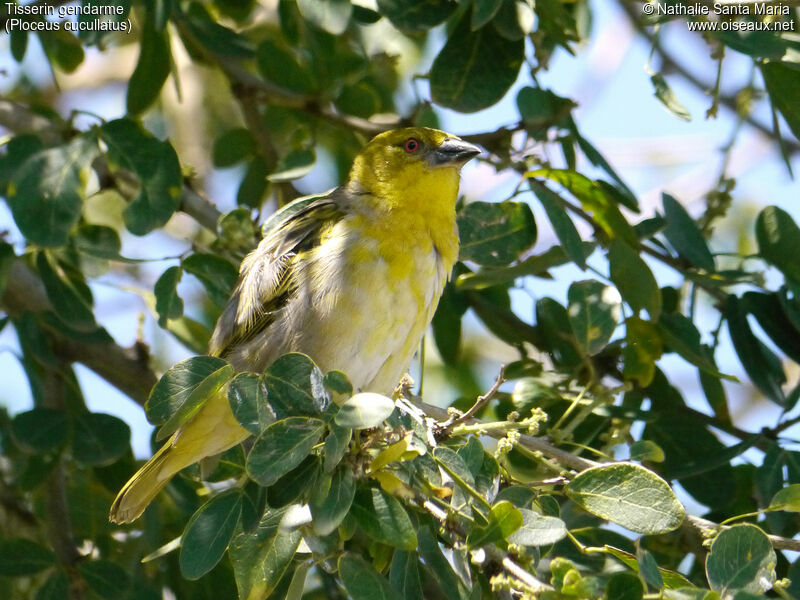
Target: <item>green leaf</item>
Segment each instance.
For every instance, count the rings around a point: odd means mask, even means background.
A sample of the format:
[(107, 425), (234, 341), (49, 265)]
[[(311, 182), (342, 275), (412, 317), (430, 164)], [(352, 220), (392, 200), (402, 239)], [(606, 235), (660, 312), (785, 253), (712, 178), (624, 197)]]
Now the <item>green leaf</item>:
[(656, 280), (648, 266), (635, 249), (622, 239), (614, 239), (609, 248), (608, 255), (610, 270), (610, 277), (619, 290), (622, 296), (634, 311), (647, 310), (652, 320), (657, 321), (661, 313), (662, 305), (661, 293)]
[[(207, 351), (209, 342), (211, 336), (211, 332), (205, 325), (185, 316), (174, 319), (168, 319), (164, 328), (185, 346), (196, 354), (202, 354)], [(131, 291), (141, 296), (150, 312), (157, 317), (156, 308), (156, 298), (154, 294), (135, 288), (127, 288)]]
[(382, 105), (382, 101), (379, 90), (368, 81), (361, 81), (353, 85), (344, 86), (335, 100), (335, 105), (338, 111), (363, 118), (367, 118), (380, 111)]
[(296, 467), (306, 458), (322, 436), (325, 428), (324, 423), (318, 419), (307, 417), (290, 417), (270, 424), (256, 440), (248, 456), (246, 465), (247, 473), (252, 479), (265, 486), (270, 486), (287, 473)]
[(267, 390), (262, 378), (254, 373), (238, 373), (229, 384), (227, 395), (232, 412), (242, 426), (253, 434), (258, 434), (277, 418), (268, 401)]
[(561, 123), (575, 105), (572, 101), (560, 97), (548, 90), (530, 87), (524, 87), (517, 94), (517, 107), (526, 130), (538, 139), (544, 139), (549, 128)]
[(232, 263), (218, 255), (207, 253), (195, 252), (182, 261), (183, 269), (197, 278), (208, 292), (213, 301), (220, 306), (225, 306), (238, 277), (238, 270)]
[(611, 575), (608, 579), (605, 586), (606, 598), (617, 600), (642, 600), (645, 590), (644, 591), (641, 580), (634, 574), (626, 572), (619, 572)]
[(338, 426), (353, 429), (366, 429), (377, 427), (391, 415), (395, 407), (394, 401), (387, 397), (376, 393), (365, 392), (354, 395), (343, 404), (336, 415), (335, 422)]
[(256, 245), (256, 229), (249, 210), (240, 206), (219, 217), (217, 225), (218, 236), (213, 245), (214, 250), (221, 250), (238, 255), (244, 255), (253, 249)]
[(379, 13), (389, 19), (394, 26), (401, 31), (412, 34), (422, 32), (441, 23), (451, 15), (457, 6), (447, 0), (376, 0)]
[[(195, 39), (200, 41), (202, 45), (216, 55), (241, 59), (250, 59), (254, 54), (254, 45), (246, 36), (220, 24), (208, 12), (205, 7), (197, 3), (191, 3), (186, 12), (186, 22), (193, 32)], [(235, 19), (240, 20), (243, 16), (233, 15), (234, 10), (245, 10), (248, 15), (253, 5), (248, 5), (248, 0), (237, 0), (233, 2), (214, 2), (214, 6), (225, 13), (227, 8)]]
[[(713, 376), (699, 369), (699, 378), (705, 397), (715, 416), (722, 422), (731, 423), (731, 418), (725, 389), (720, 378)], [(710, 362), (716, 367), (714, 360), (713, 352), (709, 346), (703, 346), (703, 351)]]
[(355, 495), (356, 485), (352, 470), (349, 465), (343, 465), (334, 472), (331, 478), (329, 487), (326, 493), (322, 493), (319, 489), (312, 497), (310, 504), (313, 520), (313, 527), (316, 534), (327, 535), (331, 533), (338, 527), (349, 511)]
[(107, 560), (94, 560), (79, 563), (78, 570), (92, 591), (100, 597), (106, 600), (116, 600), (124, 596), (131, 584), (130, 578), (126, 571), (119, 565)]
[(777, 558), (769, 540), (760, 528), (749, 524), (740, 524), (721, 532), (716, 538), (706, 559), (706, 574), (711, 588), (725, 598), (737, 590), (758, 594), (768, 591), (776, 580), (775, 569)]
[(789, 279), (800, 284), (800, 263), (796, 259), (800, 254), (800, 229), (789, 214), (776, 206), (768, 206), (762, 210), (757, 219), (755, 230), (761, 257), (777, 268)]
[(640, 461), (663, 462), (665, 458), (664, 450), (657, 444), (649, 440), (640, 440), (633, 443), (630, 448), (630, 460)]
[(695, 266), (708, 271), (715, 271), (714, 259), (709, 250), (705, 239), (696, 223), (678, 201), (668, 194), (662, 193), (662, 200), (665, 213), (666, 225), (664, 232), (666, 238), (679, 255)]
[(378, 488), (363, 488), (357, 489), (350, 511), (361, 529), (370, 537), (377, 541), (398, 548), (411, 551), (417, 548), (417, 537), (413, 526), (403, 506), (397, 499)]
[(754, 316), (763, 330), (775, 344), (782, 351), (792, 360), (800, 365), (800, 332), (786, 313), (783, 305), (778, 294), (774, 293), (747, 292), (741, 297), (742, 309)]
[(266, 497), (267, 503), (270, 507), (277, 508), (284, 507), (296, 502), (304, 501), (308, 498), (310, 489), (317, 491), (326, 483), (324, 476), (320, 476), (321, 466), (321, 461), (314, 453), (304, 459), (299, 465), (281, 477), (267, 489)]
[(12, 246), (5, 242), (0, 241), (0, 298), (5, 294), (13, 263), (16, 258), (15, 252)]
[(655, 373), (655, 361), (661, 357), (663, 350), (662, 340), (658, 329), (652, 322), (643, 320), (638, 317), (632, 316), (626, 319), (626, 337), (623, 349), (623, 359), (624, 363), (623, 372), (626, 379), (637, 381), (641, 386), (645, 387), (649, 385)]
[(264, 380), (268, 390), (269, 401), (278, 418), (282, 418), (286, 416), (301, 415), (317, 416), (325, 412), (330, 404), (330, 398), (323, 384), (323, 374), (307, 355), (296, 353), (289, 353), (278, 358), (267, 370), (264, 374)]
[(518, 508), (523, 518), (521, 526), (507, 538), (507, 542), (527, 546), (543, 546), (555, 543), (565, 537), (567, 532), (566, 525), (562, 520), (556, 517), (542, 515), (525, 508)]
[(69, 580), (66, 574), (62, 571), (57, 571), (51, 575), (37, 591), (33, 600), (62, 600), (69, 597)]
[[(445, 287), (434, 315), (431, 324), (434, 339), (438, 352), (445, 364), (455, 367), (459, 362), (461, 347), (462, 319), (468, 307), (463, 295), (456, 290), (451, 280)], [(452, 279), (462, 270), (459, 265), (451, 276)]]
[(88, 136), (78, 136), (65, 145), (34, 152), (20, 163), (7, 187), (6, 199), (18, 228), (28, 241), (41, 246), (61, 246), (66, 244), (69, 232), (79, 220), (89, 167), (97, 152), (96, 141)]
[(360, 24), (367, 25), (373, 24), (377, 22), (381, 19), (381, 15), (376, 11), (354, 3), (353, 8), (353, 14), (352, 16), (354, 21)]
[(300, 530), (281, 527), (281, 521), (286, 513), (286, 509), (267, 509), (255, 530), (237, 535), (231, 542), (229, 551), (240, 599), (254, 599), (267, 598), (274, 591), (293, 559), (302, 538)]
[(687, 361), (713, 376), (733, 381), (738, 381), (734, 377), (720, 373), (714, 364), (707, 356), (700, 343), (700, 335), (692, 320), (682, 314), (662, 313), (658, 325), (658, 329), (663, 341), (670, 351), (676, 352)]
[(614, 332), (619, 321), (621, 308), (619, 294), (616, 289), (594, 280), (588, 280), (572, 283), (568, 291), (568, 317), (571, 328), (580, 345), (587, 354), (592, 355), (599, 353), (607, 344)]
[(640, 572), (647, 584), (658, 591), (664, 587), (664, 579), (652, 554), (641, 547), (641, 543), (637, 541), (637, 561)]
[(136, 115), (146, 110), (156, 101), (165, 82), (170, 73), (172, 59), (168, 35), (166, 31), (157, 31), (152, 21), (148, 18), (142, 30), (139, 58), (135, 69), (129, 80), (126, 99), (128, 114)]
[(471, 548), (477, 548), (484, 545), (495, 545), (507, 539), (523, 525), (523, 515), (520, 509), (516, 508), (509, 501), (503, 500), (493, 505), (490, 510), (487, 525), (475, 527), (469, 534), (466, 541)]
[(37, 35), (48, 57), (59, 68), (68, 73), (74, 72), (83, 61), (85, 54), (81, 42), (76, 36), (64, 29), (51, 30), (53, 31), (41, 32)]
[(309, 94), (313, 92), (316, 86), (314, 81), (306, 66), (302, 64), (290, 49), (272, 40), (266, 39), (257, 48), (257, 62), (261, 75), (268, 81), (289, 92), (300, 94)]
[[(677, 572), (664, 569), (658, 567), (659, 575), (663, 578), (664, 586), (667, 591), (680, 588), (685, 588), (691, 585), (689, 581), (684, 576)], [(641, 572), (639, 562), (636, 556), (630, 553), (606, 544), (605, 549), (608, 553), (620, 561), (635, 572)], [(701, 600), (710, 600), (708, 599), (701, 596)], [(672, 597), (665, 594), (665, 597)]]
[(220, 358), (205, 356), (197, 356), (182, 361), (170, 368), (155, 385), (145, 406), (145, 410), (149, 421), (156, 425), (162, 425), (172, 418), (192, 397), (206, 380), (217, 375), (226, 367), (230, 368), (227, 362)]
[(503, 0), (475, 0), (473, 4), (474, 8), (471, 18), (471, 29), (475, 30), (479, 29), (491, 21), (503, 4)]
[(496, 266), (506, 265), (518, 259), (520, 255), (535, 243), (537, 234), (536, 225), (530, 208), (527, 204), (507, 201), (500, 203), (472, 202), (464, 207), (458, 215), (458, 224), (460, 243), (460, 257), (464, 260), (470, 260), (483, 265)]
[(549, 354), (557, 366), (571, 368), (581, 363), (581, 357), (578, 341), (573, 334), (566, 309), (555, 300), (545, 297), (536, 302), (536, 321), (542, 343), (540, 348)]
[(326, 438), (324, 445), (324, 470), (329, 473), (338, 465), (345, 454), (348, 450), (352, 434), (352, 429), (339, 427), (334, 424), (331, 427), (330, 432)]
[(232, 166), (251, 156), (255, 148), (252, 136), (248, 130), (244, 128), (238, 127), (226, 131), (215, 140), (212, 152), (212, 159), (214, 166), (222, 168)]
[(109, 465), (115, 462), (129, 451), (131, 434), (129, 426), (122, 420), (112, 415), (101, 413), (86, 412), (77, 415), (74, 421), (74, 430), (72, 446), (72, 454), (76, 461), (86, 466), (102, 466)]
[(777, 35), (771, 31), (749, 31), (745, 30), (737, 31), (720, 31), (708, 32), (727, 46), (741, 53), (752, 57), (763, 58), (780, 59), (785, 55), (790, 44), (788, 37)]
[[(461, 291), (476, 289), (483, 289), (510, 282), (520, 277), (531, 275), (545, 278), (549, 278), (548, 269), (569, 263), (570, 259), (561, 246), (554, 246), (540, 254), (530, 256), (514, 265), (507, 267), (483, 267), (476, 273), (463, 273), (458, 275), (456, 282), (456, 290)], [(581, 246), (584, 260), (594, 251), (596, 244), (592, 242), (582, 242)]]
[(784, 404), (786, 398), (780, 386), (787, 381), (779, 360), (752, 332), (745, 313), (739, 299), (733, 295), (729, 295), (726, 300), (724, 312), (732, 342), (741, 363), (752, 382), (767, 398), (780, 405)]
[(178, 208), (182, 191), (182, 176), (179, 160), (170, 142), (158, 140), (130, 119), (119, 119), (104, 124), (100, 129), (102, 138), (108, 147), (110, 157), (119, 164), (131, 170), (138, 176), (140, 184), (139, 193), (125, 209), (123, 215), (127, 228), (136, 235), (143, 235), (164, 225)]
[(304, 19), (305, 19), (317, 27), (333, 35), (341, 35), (347, 28), (350, 18), (352, 10), (352, 6), (349, 0), (297, 0), (297, 6)]
[(636, 213), (640, 212), (639, 206), (636, 197), (603, 156), (588, 140), (581, 135), (576, 126), (573, 119), (570, 116), (570, 129), (577, 144), (589, 162), (593, 165), (603, 170), (615, 182), (620, 193), (619, 199), (627, 208)]
[(74, 243), (75, 249), (84, 254), (98, 258), (128, 262), (134, 262), (130, 259), (126, 259), (120, 255), (121, 247), (121, 242), (117, 233), (113, 228), (107, 226), (82, 223), (74, 233)]
[(306, 581), (309, 569), (314, 566), (312, 561), (306, 561), (299, 564), (295, 570), (285, 596), (285, 600), (301, 600), (304, 592)]
[(494, 27), (487, 26), (472, 32), (469, 13), (465, 13), (448, 37), (447, 43), (434, 60), (430, 73), (431, 96), (436, 103), (459, 112), (470, 113), (479, 111), (493, 105), (501, 99), (516, 80), (524, 57), (524, 39), (510, 40), (502, 36)]
[(769, 505), (767, 510), (774, 511), (785, 511), (800, 512), (800, 484), (792, 484), (779, 490), (773, 497)]
[[(208, 400), (224, 401), (224, 398), (214, 397), (219, 394), (221, 389), (233, 376), (233, 368), (227, 363), (207, 377), (194, 388), (192, 392), (163, 425), (157, 431), (155, 437), (156, 441), (165, 439), (174, 433), (179, 428), (197, 414)], [(149, 400), (145, 408), (149, 405)]]
[(56, 313), (64, 322), (74, 329), (82, 331), (90, 331), (96, 329), (96, 325), (93, 312), (93, 300), (91, 292), (81, 272), (65, 262), (59, 260), (48, 251), (42, 251), (37, 254), (36, 264), (46, 291)]
[(412, 552), (399, 550), (395, 550), (390, 569), (390, 582), (393, 588), (398, 591), (404, 600), (424, 600), (422, 585), (422, 581), (419, 569), (419, 558), (417, 552)]
[[(495, 498), (495, 502), (502, 500), (507, 500), (515, 506), (519, 508), (529, 509), (534, 501), (536, 494), (532, 489), (517, 485), (512, 485), (501, 489)], [(523, 528), (525, 525), (525, 513), (523, 513)]]
[(616, 463), (591, 468), (579, 473), (565, 488), (568, 496), (586, 511), (620, 525), (637, 533), (650, 534), (666, 533), (675, 529), (683, 522), (685, 511), (667, 483), (654, 473), (638, 465), (630, 463)]
[(535, 21), (535, 14), (533, 10), (534, 0), (504, 0), (503, 4), (492, 22), (492, 26), (505, 38), (511, 40), (522, 40), (532, 32)]
[(338, 564), (339, 575), (348, 594), (353, 600), (402, 600), (402, 596), (398, 594), (384, 577), (379, 574), (369, 563), (359, 556), (349, 553), (345, 553), (340, 558)]
[(536, 195), (543, 207), (566, 256), (582, 269), (586, 270), (585, 255), (585, 250), (579, 234), (573, 222), (560, 204), (560, 197), (541, 182), (531, 178), (529, 185)]
[(546, 168), (525, 173), (527, 178), (543, 177), (559, 183), (581, 202), (583, 209), (592, 213), (594, 218), (610, 239), (620, 238), (634, 246), (639, 245), (635, 231), (619, 210), (618, 203), (624, 204), (623, 200), (627, 200), (627, 196), (623, 194), (610, 194), (611, 186), (600, 184), (605, 182), (596, 182), (572, 170)]
[(348, 396), (353, 394), (353, 387), (346, 374), (341, 371), (333, 370), (325, 374), (323, 381), (325, 388), (339, 395)]
[(16, 62), (21, 63), (24, 59), (27, 47), (28, 38), (27, 31), (19, 29), (12, 29), (10, 32), (10, 46), (11, 54)]
[(436, 581), (443, 596), (449, 600), (459, 600), (463, 597), (461, 592), (465, 592), (463, 585), (454, 571), (450, 563), (443, 554), (437, 539), (430, 526), (426, 525), (419, 528), (419, 553), (430, 573)]
[(796, 100), (800, 94), (800, 71), (791, 68), (787, 64), (776, 61), (771, 61), (760, 64), (761, 70), (765, 85), (773, 105), (783, 116), (795, 136), (800, 140), (800, 109)]
[(180, 571), (183, 577), (191, 580), (200, 578), (213, 569), (222, 558), (233, 536), (242, 511), (242, 494), (235, 489), (216, 496), (207, 502), (191, 517), (183, 533), (179, 558)]
[(69, 434), (69, 422), (66, 411), (47, 408), (35, 408), (29, 411), (17, 414), (11, 422), (11, 433), (16, 444), (24, 450), (34, 453), (49, 453), (57, 451), (66, 444)]
[(245, 172), (237, 192), (237, 196), (236, 200), (238, 205), (254, 208), (260, 208), (264, 194), (266, 193), (268, 186), (267, 177), (269, 173), (269, 169), (264, 161), (261, 157), (257, 156), (250, 160), (246, 167)]
[(172, 266), (165, 270), (156, 282), (154, 287), (155, 303), (155, 309), (158, 314), (158, 323), (162, 328), (166, 327), (168, 319), (177, 319), (183, 316), (184, 304), (177, 292), (177, 286), (182, 277), (182, 269), (177, 266)]
[(295, 150), (281, 158), (275, 170), (266, 177), (270, 182), (277, 183), (290, 181), (301, 178), (310, 173), (316, 162), (316, 156), (313, 150)]
[(10, 539), (0, 539), (0, 575), (13, 577), (32, 575), (57, 564), (56, 555), (49, 549), (33, 541), (22, 538), (14, 538)]
[(655, 90), (655, 95), (661, 102), (669, 112), (681, 119), (687, 121), (691, 121), (691, 116), (689, 112), (677, 98), (672, 90), (667, 83), (663, 76), (659, 73), (655, 73), (650, 77)]

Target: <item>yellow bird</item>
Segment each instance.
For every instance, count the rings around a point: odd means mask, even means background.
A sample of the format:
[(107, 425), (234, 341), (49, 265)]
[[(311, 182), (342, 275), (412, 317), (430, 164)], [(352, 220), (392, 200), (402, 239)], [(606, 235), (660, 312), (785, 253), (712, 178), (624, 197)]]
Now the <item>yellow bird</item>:
[[(214, 330), (209, 354), (226, 359), (235, 369), (261, 372), (282, 354), (299, 351), (310, 356), (324, 372), (336, 369), (348, 373), (355, 390), (390, 394), (406, 370), (435, 310), (459, 251), (455, 211), (461, 166), (480, 153), (480, 148), (439, 130), (419, 127), (393, 130), (377, 135), (357, 156), (345, 184), (322, 196), (297, 199), (269, 218), (261, 244), (242, 261), (238, 283)], [(120, 491), (110, 510), (110, 520), (119, 524), (134, 521), (175, 473), (204, 458), (218, 454), (245, 440), (251, 434), (235, 420), (224, 391), (209, 400), (191, 420), (184, 424)]]

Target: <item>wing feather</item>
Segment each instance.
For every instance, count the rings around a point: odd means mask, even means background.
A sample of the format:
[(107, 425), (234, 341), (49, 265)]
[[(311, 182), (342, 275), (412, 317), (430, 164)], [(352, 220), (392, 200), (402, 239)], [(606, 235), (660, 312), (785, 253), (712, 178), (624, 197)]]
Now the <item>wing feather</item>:
[(214, 356), (224, 356), (237, 345), (250, 339), (274, 321), (275, 313), (285, 305), (297, 285), (294, 279), (295, 267), (294, 258), (300, 253), (308, 250), (319, 244), (325, 231), (344, 215), (341, 203), (337, 201), (337, 189), (324, 196), (299, 198), (282, 209), (268, 220), (262, 230), (264, 236), (258, 247), (245, 257), (240, 268), (239, 280), (228, 303), (220, 316), (210, 342), (209, 353)]

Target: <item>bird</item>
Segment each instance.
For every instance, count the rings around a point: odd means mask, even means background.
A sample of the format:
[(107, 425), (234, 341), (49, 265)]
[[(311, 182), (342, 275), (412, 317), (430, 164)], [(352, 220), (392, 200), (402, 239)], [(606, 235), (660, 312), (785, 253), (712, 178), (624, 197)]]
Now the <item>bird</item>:
[[(456, 212), (461, 167), (481, 153), (481, 148), (446, 132), (424, 126), (389, 130), (376, 135), (355, 158), (345, 183), (325, 194), (299, 198), (280, 209), (264, 223), (262, 241), (241, 263), (238, 281), (217, 322), (209, 344), (209, 354), (227, 360), (234, 370), (261, 372), (284, 353), (299, 352), (310, 356), (323, 371), (339, 370), (348, 374), (354, 390), (390, 394), (406, 371), (436, 309), (459, 252)], [(126, 483), (111, 506), (109, 520), (124, 524), (136, 520), (173, 475), (190, 465), (229, 449), (252, 435), (235, 418), (224, 391), (210, 398)]]

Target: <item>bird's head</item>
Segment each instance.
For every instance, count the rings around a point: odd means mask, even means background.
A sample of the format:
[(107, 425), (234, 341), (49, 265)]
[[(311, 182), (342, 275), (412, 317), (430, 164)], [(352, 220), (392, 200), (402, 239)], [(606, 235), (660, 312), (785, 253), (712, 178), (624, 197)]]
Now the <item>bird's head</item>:
[(384, 195), (388, 192), (404, 194), (410, 190), (429, 190), (434, 193), (445, 188), (453, 188), (452, 195), (457, 192), (459, 170), (467, 162), (482, 152), (478, 147), (446, 132), (426, 127), (414, 127), (387, 131), (374, 137), (356, 158), (350, 173), (349, 183), (377, 195)]

